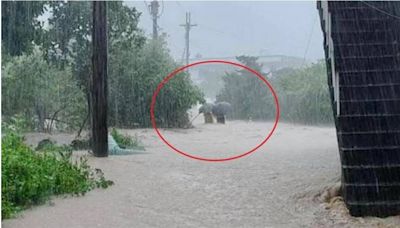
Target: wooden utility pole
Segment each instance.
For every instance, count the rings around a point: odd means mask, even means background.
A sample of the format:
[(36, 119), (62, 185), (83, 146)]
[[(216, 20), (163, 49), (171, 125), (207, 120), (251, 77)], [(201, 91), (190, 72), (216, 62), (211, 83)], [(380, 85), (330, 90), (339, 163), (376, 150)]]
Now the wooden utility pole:
[(157, 39), (158, 37), (158, 27), (157, 20), (159, 16), (159, 11), (158, 13), (159, 5), (159, 4), (157, 0), (153, 0), (150, 5), (150, 13), (152, 17), (153, 23), (153, 39)]
[(93, 1), (93, 16), (92, 43), (93, 47), (92, 60), (92, 77), (90, 81), (91, 87), (91, 99), (92, 139), (92, 148), (93, 152), (96, 157), (104, 157), (108, 156), (108, 141), (107, 118), (107, 14), (107, 1)]
[(190, 64), (189, 63), (190, 51), (189, 52), (190, 36), (190, 31), (191, 27), (197, 26), (197, 24), (191, 24), (191, 16), (190, 12), (187, 12), (186, 15), (186, 23), (179, 26), (183, 26), (185, 30), (185, 45), (186, 61), (186, 65)]

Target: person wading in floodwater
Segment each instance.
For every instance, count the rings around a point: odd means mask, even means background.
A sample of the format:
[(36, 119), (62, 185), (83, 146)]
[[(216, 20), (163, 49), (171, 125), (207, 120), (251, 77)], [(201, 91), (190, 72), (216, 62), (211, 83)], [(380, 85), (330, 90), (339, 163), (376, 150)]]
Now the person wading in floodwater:
[(232, 107), (230, 103), (222, 101), (223, 102), (218, 102), (213, 105), (212, 108), (212, 113), (216, 116), (217, 122), (218, 123), (225, 124), (225, 122), (226, 114), (230, 113), (232, 111)]
[(203, 113), (204, 117), (204, 120), (207, 125), (207, 123), (211, 123), (215, 122), (213, 120), (212, 112), (213, 104), (209, 103), (204, 103), (199, 109), (199, 114), (202, 113)]

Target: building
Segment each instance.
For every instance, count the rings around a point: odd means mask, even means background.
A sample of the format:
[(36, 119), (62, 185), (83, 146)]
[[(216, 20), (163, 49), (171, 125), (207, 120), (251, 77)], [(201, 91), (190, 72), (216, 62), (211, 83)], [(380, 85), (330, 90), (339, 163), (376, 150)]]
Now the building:
[(400, 2), (390, 1), (373, 2), (369, 1), (320, 1), (316, 4), (320, 14), (322, 29), (324, 33), (324, 45), (327, 65), (328, 81), (335, 120), (342, 170), (342, 189), (345, 202), (351, 214), (355, 216), (371, 215), (376, 216), (388, 216), (400, 213)]

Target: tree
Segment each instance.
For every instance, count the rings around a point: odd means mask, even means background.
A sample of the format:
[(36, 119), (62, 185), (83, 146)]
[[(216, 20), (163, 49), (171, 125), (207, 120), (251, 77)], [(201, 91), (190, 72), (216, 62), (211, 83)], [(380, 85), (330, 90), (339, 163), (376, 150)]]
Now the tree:
[(39, 51), (35, 51), (30, 55), (24, 55), (13, 58), (2, 66), (2, 113), (5, 118), (17, 115), (21, 115), (26, 119), (32, 122), (36, 123), (34, 127), (40, 131), (44, 131), (46, 120), (53, 121), (57, 120), (67, 124), (72, 127), (77, 125), (76, 120), (82, 118), (83, 109), (82, 104), (84, 95), (79, 89), (68, 68), (61, 70), (56, 66), (46, 62)]
[[(121, 47), (110, 54), (109, 85), (109, 98), (110, 102), (109, 111), (109, 119), (111, 124), (116, 126), (133, 127), (138, 126), (147, 127), (151, 126), (149, 110), (152, 96), (158, 84), (172, 71), (178, 67), (166, 48), (166, 44), (162, 36), (157, 40), (150, 40), (141, 48), (137, 48), (133, 50), (125, 49)], [(179, 127), (186, 126), (188, 122), (187, 110), (200, 101), (203, 101), (203, 95), (199, 89), (194, 85), (186, 72), (182, 72), (169, 81), (163, 88), (157, 98), (156, 111), (157, 125), (165, 127)]]
[[(50, 29), (46, 33), (46, 37), (43, 42), (44, 51), (47, 59), (62, 67), (70, 65), (74, 75), (77, 79), (82, 90), (87, 96), (87, 107), (90, 107), (89, 90), (88, 78), (91, 73), (91, 57), (92, 53), (91, 44), (91, 37), (92, 25), (91, 14), (92, 10), (91, 6), (91, 2), (77, 2), (69, 1), (67, 2), (51, 2), (50, 7), (52, 10), (52, 15), (49, 20)], [(143, 33), (138, 27), (140, 14), (135, 8), (131, 8), (125, 5), (120, 1), (107, 2), (108, 8), (107, 22), (108, 28), (108, 39), (109, 53), (113, 53), (117, 50), (123, 49), (132, 51), (136, 48), (142, 46), (145, 41)]]
[[(73, 72), (81, 82), (82, 86), (87, 90), (87, 79), (90, 74), (91, 65), (91, 35), (92, 27), (91, 14), (92, 10), (91, 6), (91, 2), (79, 2), (69, 1), (67, 2), (51, 2), (50, 7), (52, 10), (52, 15), (49, 19), (50, 28), (46, 33), (46, 38), (43, 43), (45, 54), (48, 59), (62, 66), (69, 64), (72, 65)], [(138, 23), (140, 14), (135, 8), (131, 8), (118, 1), (113, 2), (107, 2), (109, 11), (107, 20), (108, 28), (108, 36), (110, 51), (115, 47), (120, 46), (128, 49), (142, 45), (145, 39), (141, 31), (138, 27)]]
[[(272, 119), (275, 115), (275, 108), (272, 95), (268, 88), (265, 85), (256, 75), (244, 69), (240, 69), (226, 74), (223, 78), (224, 86), (220, 93), (217, 96), (217, 101), (225, 101), (231, 103), (233, 111), (230, 115), (235, 119)], [(240, 56), (236, 58), (238, 61), (263, 75), (265, 75), (262, 71), (262, 65), (257, 62), (257, 57), (244, 56)]]
[(328, 91), (325, 64), (322, 60), (307, 67), (300, 69), (282, 69), (274, 74), (275, 77), (273, 82), (279, 95), (280, 100), (282, 117), (289, 121), (306, 124), (333, 123), (332, 112)]
[(3, 50), (8, 54), (12, 56), (16, 56), (20, 55), (24, 52), (28, 54), (33, 50), (34, 42), (39, 43), (42, 36), (42, 25), (38, 19), (38, 16), (44, 12), (44, 8), (45, 2), (35, 1), (2, 1), (2, 40)]
[[(279, 100), (281, 115), (281, 119), (292, 122), (307, 124), (319, 124), (332, 123), (331, 107), (329, 98), (328, 87), (326, 81), (326, 72), (324, 62), (320, 61), (307, 67), (298, 69), (290, 68), (286, 68), (278, 70), (273, 73), (274, 77), (268, 78), (278, 96)], [(217, 97), (217, 101), (227, 101), (231, 103), (233, 108), (232, 118), (239, 119), (251, 119), (270, 120), (275, 118), (276, 109), (272, 95), (268, 88), (264, 85), (260, 79), (251, 73), (245, 70), (239, 70), (235, 72), (226, 74), (223, 79), (224, 81), (224, 88)], [(257, 71), (266, 77), (261, 71), (262, 67), (257, 61), (256, 57), (239, 56), (237, 59), (245, 65)]]
[[(25, 54), (18, 58), (4, 54), (2, 59), (3, 67), (7, 68), (3, 82), (3, 113), (6, 118), (22, 113), (31, 122), (35, 119), (40, 119), (36, 125), (41, 129), (46, 118), (67, 122), (69, 127), (74, 128), (84, 126), (84, 120), (88, 118), (89, 96), (89, 85), (88, 80), (91, 73), (92, 37), (91, 7), (89, 2), (49, 2), (47, 8), (50, 13), (49, 25), (44, 32), (44, 37), (38, 49), (42, 51), (42, 57), (37, 49), (33, 55)], [(167, 74), (180, 66), (173, 60), (166, 46), (165, 39), (162, 35), (156, 40), (146, 40), (141, 30), (137, 27), (140, 14), (136, 9), (125, 6), (122, 2), (108, 2), (108, 69), (109, 125), (132, 127), (140, 126), (145, 127), (151, 126), (150, 117), (150, 104), (153, 93), (157, 86)], [(197, 87), (193, 85), (187, 72), (183, 72), (172, 79), (162, 90), (157, 99), (156, 114), (159, 126), (170, 127), (186, 126), (188, 122), (187, 110), (198, 102), (203, 100), (203, 95)], [(68, 89), (73, 92), (63, 92), (59, 94), (51, 90), (58, 87)]]

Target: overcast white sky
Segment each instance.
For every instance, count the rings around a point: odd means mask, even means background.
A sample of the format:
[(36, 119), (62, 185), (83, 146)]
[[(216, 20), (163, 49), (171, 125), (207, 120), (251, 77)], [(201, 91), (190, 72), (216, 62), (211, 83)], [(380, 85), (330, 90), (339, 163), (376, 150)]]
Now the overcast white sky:
[[(181, 60), (184, 48), (184, 29), (180, 26), (185, 20), (185, 12), (191, 12), (192, 22), (198, 25), (191, 30), (191, 57), (200, 54), (204, 57), (215, 57), (234, 56), (243, 54), (254, 55), (273, 55), (278, 54), (303, 57), (306, 52), (306, 59), (314, 60), (323, 58), (323, 51), (322, 44), (323, 40), (315, 1), (294, 2), (288, 1), (249, 2), (209, 1), (166, 1), (164, 5), (164, 9), (159, 21), (160, 31), (168, 33), (168, 44), (172, 54), (177, 60)], [(149, 1), (139, 1), (127, 2), (128, 5), (135, 6), (142, 14), (140, 21), (140, 27), (151, 37), (152, 23), (151, 17), (145, 6)], [(309, 48), (307, 49), (309, 40)]]

